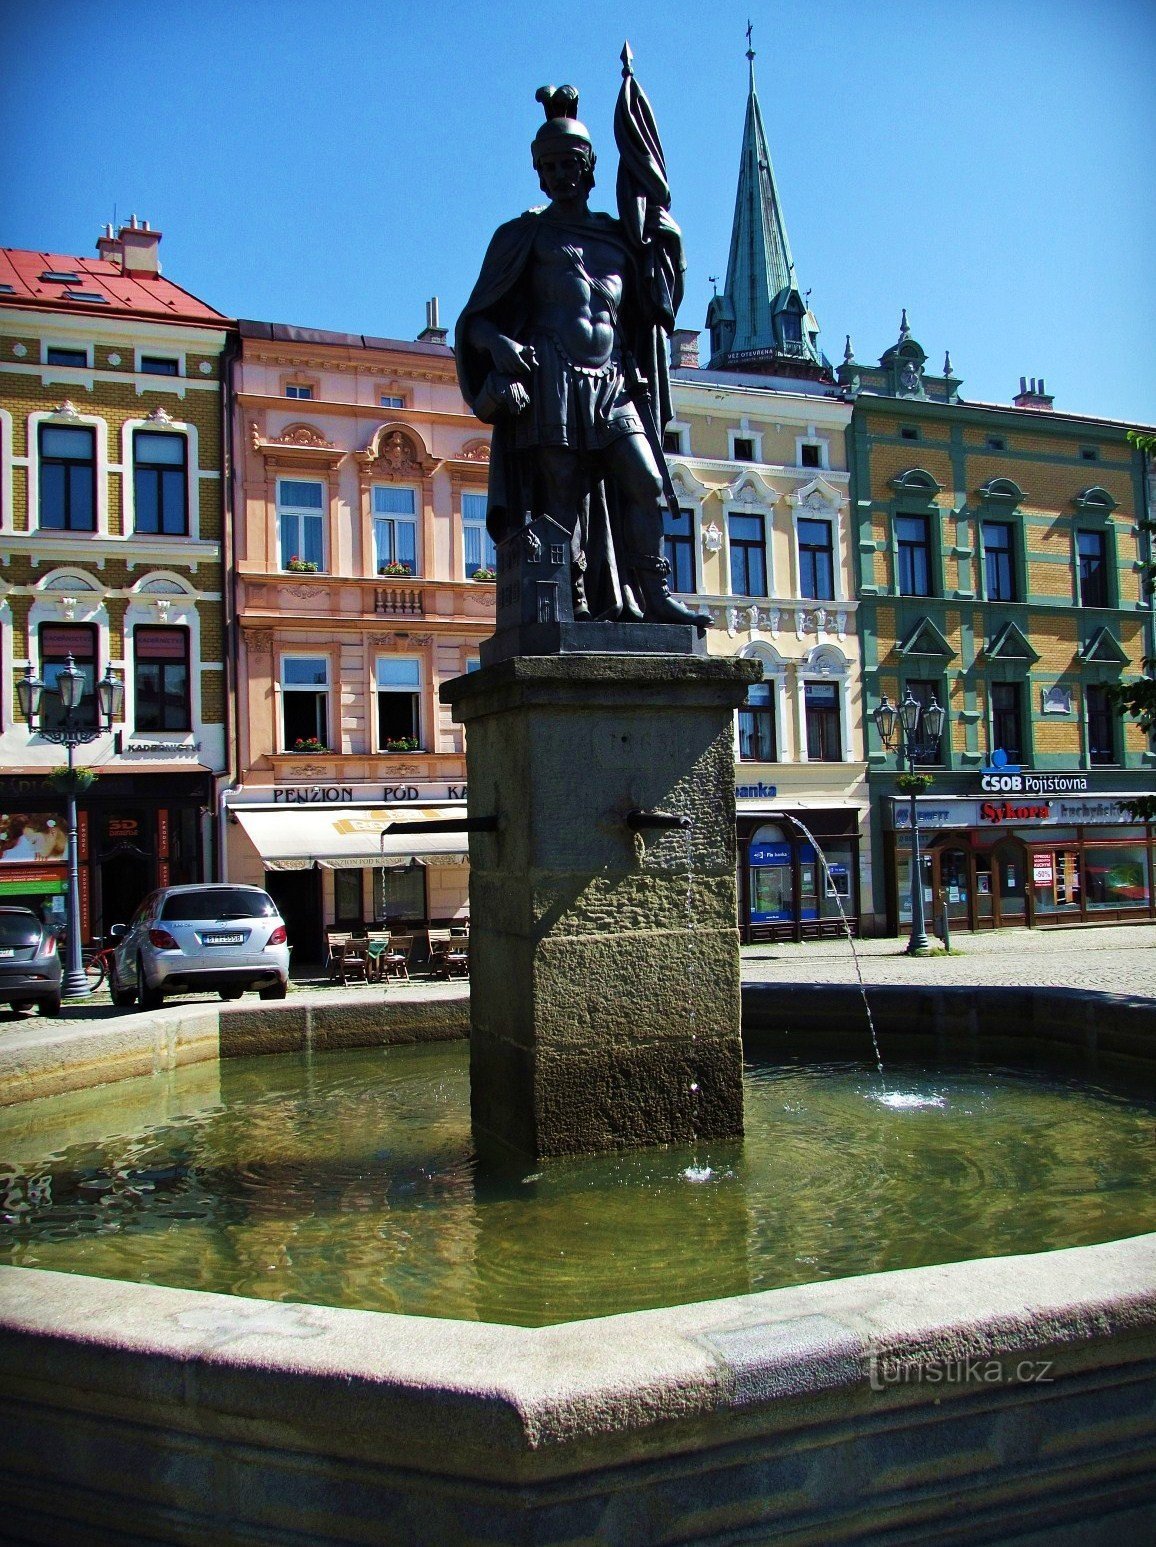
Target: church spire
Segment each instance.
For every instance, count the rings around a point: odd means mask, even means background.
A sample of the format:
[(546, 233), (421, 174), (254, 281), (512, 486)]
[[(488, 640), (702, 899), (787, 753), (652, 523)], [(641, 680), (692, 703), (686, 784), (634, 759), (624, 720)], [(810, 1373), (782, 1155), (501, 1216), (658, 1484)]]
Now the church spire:
[(817, 346), (818, 326), (799, 288), (756, 89), (752, 29), (747, 23), (749, 88), (727, 274), (723, 295), (712, 298), (706, 319), (711, 338), (711, 367), (830, 380), (830, 370)]

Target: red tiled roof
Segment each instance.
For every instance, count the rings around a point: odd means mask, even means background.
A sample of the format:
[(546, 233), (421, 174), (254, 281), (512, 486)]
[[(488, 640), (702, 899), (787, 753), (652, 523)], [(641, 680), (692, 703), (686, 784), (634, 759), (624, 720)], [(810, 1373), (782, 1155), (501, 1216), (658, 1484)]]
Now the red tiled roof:
[[(86, 309), (95, 314), (130, 315), (191, 324), (223, 323), (230, 320), (168, 279), (160, 276), (123, 274), (119, 264), (101, 259), (0, 248), (0, 305), (12, 304), (77, 313)], [(71, 284), (41, 279), (44, 272), (75, 273), (79, 282)], [(68, 299), (69, 291), (103, 295), (105, 302)]]

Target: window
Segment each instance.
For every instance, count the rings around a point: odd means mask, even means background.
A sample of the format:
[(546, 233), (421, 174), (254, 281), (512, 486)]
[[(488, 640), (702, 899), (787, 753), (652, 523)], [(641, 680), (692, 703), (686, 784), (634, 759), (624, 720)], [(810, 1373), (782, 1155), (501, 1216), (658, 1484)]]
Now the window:
[(1087, 462), (1097, 462), (1099, 459), (1099, 452), (1097, 448), (1084, 446), (1080, 448), (1080, 459)]
[(72, 531), (95, 531), (95, 435), (93, 429), (41, 425), (39, 432), (40, 462), (40, 527)]
[(683, 453), (683, 432), (679, 429), (669, 429), (663, 432), (662, 445), (664, 453), (671, 455), (679, 455)]
[(1016, 764), (1023, 760), (1024, 752), (1021, 710), (1021, 689), (1018, 683), (997, 683), (991, 683), (992, 733), (992, 751), (1002, 749), (1011, 763)]
[(806, 682), (804, 686), (805, 715), (808, 759), (812, 761), (840, 761), (842, 756), (839, 692), (838, 684), (830, 682)]
[(55, 270), (50, 269), (41, 272), (40, 281), (72, 285), (81, 283), (80, 275), (76, 271)]
[(800, 463), (801, 467), (817, 469), (822, 466), (822, 449), (820, 445), (813, 443), (805, 443), (800, 446)]
[(1088, 685), (1085, 690), (1089, 760), (1093, 766), (1117, 763), (1115, 719), (1107, 687), (1099, 685)]
[(663, 511), (663, 552), (670, 566), (670, 589), (676, 592), (692, 593), (696, 590), (693, 532), (693, 516), (690, 510), (680, 509), (675, 517), (668, 508)]
[(416, 659), (387, 657), (378, 659), (376, 667), (379, 751), (389, 750), (391, 743), (411, 742), (420, 745), (420, 662)]
[(782, 340), (786, 343), (802, 343), (802, 321), (801, 316), (793, 312), (785, 312), (780, 315), (779, 322)]
[(922, 516), (899, 515), (896, 519), (896, 533), (899, 591), (902, 595), (931, 596), (930, 530), (928, 517)]
[(137, 533), (169, 535), (186, 535), (188, 530), (187, 485), (187, 444), (184, 435), (137, 430), (134, 434), (134, 528)]
[(314, 397), (312, 385), (288, 384), (285, 389), (285, 397), (293, 399), (310, 400)]
[(180, 374), (178, 360), (170, 357), (142, 355), (140, 359), (140, 373), (145, 374), (151, 374), (165, 376), (176, 376)]
[(279, 544), (281, 569), (311, 565), (320, 570), (324, 567), (324, 486), (320, 483), (280, 479), (277, 488)]
[(95, 304), (109, 304), (108, 297), (98, 292), (82, 290), (65, 290), (63, 299), (71, 301), (77, 301)]
[(301, 749), (300, 744), (318, 743), (322, 749), (328, 748), (328, 709), (329, 663), (326, 657), (284, 657), (282, 663), (282, 714), (283, 748), (288, 751)]
[(1017, 600), (1013, 559), (1013, 533), (1010, 523), (984, 521), (981, 528), (985, 559), (985, 579), (987, 600), (1009, 602)]
[(426, 872), (424, 867), (419, 866), (412, 869), (374, 868), (373, 873), (373, 911), (375, 920), (382, 924), (421, 923), (427, 919), (425, 890)]
[(191, 729), (189, 657), (189, 634), (188, 629), (140, 626), (133, 633), (135, 724), (136, 731), (186, 731)]
[(777, 758), (774, 691), (773, 684), (766, 682), (754, 683), (748, 688), (745, 705), (738, 710), (739, 744), (739, 756), (742, 761), (773, 762)]
[(379, 406), (394, 409), (402, 409), (405, 405), (405, 400), (403, 396), (394, 394), (382, 393), (379, 397)]
[(85, 679), (81, 703), (73, 718), (73, 723), (90, 727), (97, 726), (96, 673), (96, 629), (90, 625), (42, 625), (40, 631), (40, 673), (47, 691), (42, 697), (40, 724), (45, 729), (55, 729), (63, 725), (64, 715), (57, 688), (60, 672), (66, 667), (70, 656)]
[(1102, 531), (1078, 531), (1076, 535), (1079, 573), (1079, 601), (1082, 606), (1102, 608), (1109, 606), (1107, 551), (1107, 535)]
[(405, 566), (405, 572), (411, 575), (417, 573), (416, 542), (416, 493), (413, 489), (384, 486), (374, 486), (373, 493), (375, 556), (376, 568), (380, 574), (388, 564)]
[(832, 526), (828, 520), (800, 519), (798, 525), (800, 592), (802, 597), (817, 600), (834, 599)]
[(733, 440), (733, 460), (752, 462), (755, 460), (755, 441), (748, 437), (735, 436)]
[[(479, 493), (463, 493), (462, 501), (465, 571), (467, 578), (472, 578), (479, 568), (496, 570), (496, 551), (495, 546), (486, 528), (487, 496)], [(413, 491), (402, 491), (412, 495)]]
[[(924, 712), (933, 699), (942, 707), (944, 702), (942, 685), (934, 680), (926, 679), (907, 679), (906, 688)], [(943, 765), (943, 740), (942, 735), (933, 743), (928, 740), (923, 729), (923, 719), (921, 715), (918, 733), (920, 739), (916, 746), (916, 762), (933, 765)]]
[(998, 451), (1002, 451), (1006, 449), (1006, 441), (1004, 437), (995, 435), (990, 435), (986, 437), (985, 443), (986, 449)]
[(733, 595), (756, 596), (767, 596), (764, 518), (760, 515), (731, 515), (728, 520), (730, 554), (731, 590)]
[(902, 426), (900, 429), (900, 438), (910, 441), (917, 441), (920, 437), (920, 433), (917, 427), (911, 426)]
[(81, 349), (47, 346), (45, 360), (48, 365), (79, 367), (87, 367), (88, 363), (87, 349)]

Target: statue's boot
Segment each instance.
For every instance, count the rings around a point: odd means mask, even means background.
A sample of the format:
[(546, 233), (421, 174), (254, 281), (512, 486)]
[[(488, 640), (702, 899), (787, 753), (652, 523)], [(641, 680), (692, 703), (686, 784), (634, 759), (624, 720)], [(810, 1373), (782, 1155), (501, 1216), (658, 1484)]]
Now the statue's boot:
[(574, 617), (576, 621), (587, 621), (592, 617), (591, 612), (586, 594), (584, 574), (579, 572), (574, 581)]
[(657, 560), (644, 560), (635, 564), (634, 573), (645, 607), (646, 621), (694, 625), (702, 634), (711, 622), (710, 613), (693, 611), (671, 595), (667, 580), (670, 570), (668, 561), (664, 557)]

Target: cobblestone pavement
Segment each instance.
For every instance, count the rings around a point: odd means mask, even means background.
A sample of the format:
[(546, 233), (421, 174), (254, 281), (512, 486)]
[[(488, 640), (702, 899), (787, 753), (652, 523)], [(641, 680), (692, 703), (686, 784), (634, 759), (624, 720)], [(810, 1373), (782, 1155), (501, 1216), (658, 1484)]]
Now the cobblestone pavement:
[[(855, 942), (864, 980), (869, 984), (972, 985), (1043, 985), (1097, 990), (1156, 998), (1156, 924), (1053, 929), (1007, 930), (978, 934), (953, 932), (951, 956), (940, 950), (930, 957), (908, 957), (903, 939), (872, 939)], [(847, 941), (826, 940), (794, 944), (770, 944), (742, 948), (743, 982), (795, 982), (854, 983), (855, 967)]]
[[(951, 956), (938, 950), (929, 958), (908, 957), (903, 939), (888, 938), (855, 942), (864, 981), (869, 984), (972, 985), (1045, 985), (1100, 990), (1156, 999), (1156, 924), (1044, 930), (1008, 930), (982, 934), (953, 933)], [(844, 939), (749, 946), (742, 949), (743, 982), (853, 983), (857, 979), (850, 946)], [(437, 982), (419, 977), (387, 987), (333, 986), (323, 979), (302, 977), (292, 982), (289, 1003), (349, 1002), (389, 998), (391, 1002), (438, 998), (455, 999), (469, 993), (466, 981)], [(86, 1023), (140, 1013), (113, 1008), (104, 989), (91, 999), (65, 1003), (58, 1021), (80, 1029)], [(52, 1021), (27, 1011), (16, 1015), (0, 1005), (0, 1033), (48, 1029)], [(219, 1002), (215, 994), (188, 994), (165, 1002), (174, 1008), (215, 1007)], [(256, 1009), (260, 1002), (253, 993), (237, 1004)]]

